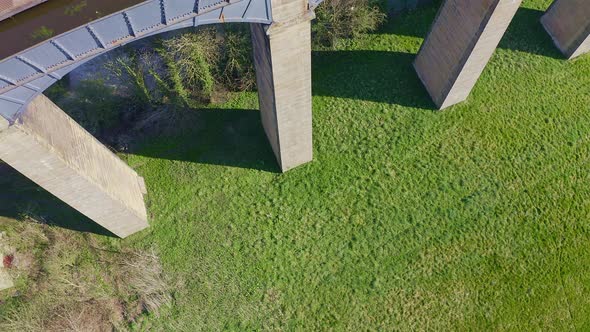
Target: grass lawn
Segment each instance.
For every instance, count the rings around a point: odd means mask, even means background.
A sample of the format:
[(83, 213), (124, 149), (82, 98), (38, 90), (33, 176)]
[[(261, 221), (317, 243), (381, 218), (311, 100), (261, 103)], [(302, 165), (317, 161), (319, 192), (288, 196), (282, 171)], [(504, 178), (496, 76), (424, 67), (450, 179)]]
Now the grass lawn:
[(313, 55), (315, 161), (281, 175), (260, 124), (256, 93), (241, 93), (217, 109), (183, 111), (172, 119), (176, 134), (149, 138), (138, 151), (123, 157), (146, 179), (152, 228), (124, 241), (129, 246), (158, 248), (165, 268), (178, 285), (173, 306), (143, 326), (152, 330), (353, 330), (590, 330), (590, 84), (590, 55), (568, 62), (564, 60), (538, 22), (550, 0), (526, 0), (468, 101), (442, 112), (437, 112), (410, 65), (437, 11), (434, 6), (394, 18), (379, 32), (342, 45), (336, 51), (316, 51)]
[(218, 110), (188, 111), (178, 119), (178, 135), (155, 138), (127, 160), (147, 179), (152, 229), (128, 240), (137, 246), (158, 245), (167, 271), (181, 282), (174, 309), (152, 322), (155, 327), (189, 330), (249, 330), (272, 329), (299, 330), (425, 330), (430, 329), (569, 330), (590, 328), (590, 111), (590, 56), (569, 62), (564, 61), (538, 22), (549, 0), (526, 0), (518, 15), (468, 101), (443, 112), (436, 111), (410, 65), (437, 11), (434, 7), (394, 18), (380, 31), (334, 50), (313, 53), (315, 162), (280, 175), (258, 119), (256, 94), (244, 92)]

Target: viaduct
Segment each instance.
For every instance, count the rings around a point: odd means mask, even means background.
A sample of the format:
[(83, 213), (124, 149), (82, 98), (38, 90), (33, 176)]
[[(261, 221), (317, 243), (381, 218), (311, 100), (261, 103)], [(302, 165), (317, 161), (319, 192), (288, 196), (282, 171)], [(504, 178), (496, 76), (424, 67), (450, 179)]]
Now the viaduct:
[[(17, 170), (57, 197), (118, 236), (125, 237), (148, 227), (144, 197), (146, 189), (142, 178), (43, 95), (43, 91), (75, 68), (99, 55), (136, 40), (171, 30), (208, 24), (230, 22), (250, 23), (251, 29), (262, 123), (282, 172), (312, 160), (311, 21), (314, 17), (314, 10), (322, 0), (89, 0), (86, 8), (72, 8), (69, 19), (62, 19), (63, 9), (57, 13), (54, 6), (63, 0), (0, 0), (0, 36), (3, 44), (0, 53), (0, 158)], [(438, 108), (443, 109), (467, 99), (523, 0), (445, 0), (414, 62), (416, 72)], [(590, 51), (590, 0), (555, 0), (540, 22), (568, 60)], [(28, 36), (42, 25), (43, 19), (56, 26), (52, 33), (32, 42)], [(85, 16), (84, 10), (101, 13), (100, 18)], [(25, 10), (12, 18), (4, 19)]]

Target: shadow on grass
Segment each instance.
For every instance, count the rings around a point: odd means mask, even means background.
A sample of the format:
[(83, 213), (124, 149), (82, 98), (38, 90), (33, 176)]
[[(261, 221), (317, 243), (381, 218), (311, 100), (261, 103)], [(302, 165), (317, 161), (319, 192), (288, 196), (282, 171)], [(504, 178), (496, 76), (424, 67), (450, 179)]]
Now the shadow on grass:
[(517, 12), (515, 17), (499, 45), (500, 48), (523, 52), (558, 59), (565, 59), (559, 51), (553, 43), (549, 34), (544, 29), (540, 21), (545, 12), (527, 8), (520, 8)]
[(0, 215), (12, 219), (34, 222), (40, 222), (55, 226), (77, 231), (93, 233), (108, 236), (115, 237), (115, 235), (64, 203), (42, 188), (4, 163), (0, 163)]
[(278, 165), (261, 123), (259, 110), (227, 109), (188, 109), (180, 111), (175, 111), (174, 115), (160, 121), (166, 133), (162, 135), (150, 135), (140, 143), (134, 154), (161, 159), (193, 162), (203, 164), (218, 165), (259, 170), (277, 173), (281, 172)]
[[(134, 153), (155, 158), (252, 169), (278, 173), (279, 169), (273, 153), (264, 133), (258, 110), (209, 109), (176, 111), (175, 116), (165, 119), (165, 126), (175, 129), (166, 131), (171, 134), (149, 136)], [(395, 104), (418, 109), (431, 110), (435, 108), (412, 66), (416, 54), (411, 53), (376, 51), (319, 51), (313, 53), (314, 95), (330, 96)], [(73, 230), (110, 236), (114, 235), (53, 196), (8, 166), (0, 163), (0, 215), (18, 219), (28, 215), (37, 215), (50, 224)], [(556, 58), (563, 58), (539, 22), (544, 12), (521, 7), (499, 46), (503, 48)], [(436, 12), (432, 6), (429, 13), (422, 15), (410, 14), (407, 20), (393, 20), (380, 32), (421, 37), (426, 35)]]
[[(540, 10), (520, 7), (498, 47), (500, 48), (524, 52), (559, 59), (563, 59), (562, 55), (553, 43), (550, 36), (544, 29), (540, 21), (545, 12)], [(414, 14), (410, 14), (403, 16), (399, 19), (393, 18), (384, 28), (380, 33), (389, 33), (398, 35), (425, 38), (430, 30), (431, 26), (434, 21), (439, 5), (433, 5), (421, 11), (420, 15)]]
[[(417, 54), (409, 53), (381, 51), (318, 51), (313, 54), (314, 95), (339, 97), (379, 102), (427, 110), (435, 110), (436, 108), (416, 74), (412, 65)], [(540, 20), (544, 12), (539, 10), (520, 8), (499, 46), (500, 48), (540, 55), (557, 59), (563, 59), (563, 57), (541, 25)], [(418, 13), (410, 13), (398, 19), (394, 18), (378, 33), (392, 34), (424, 38), (427, 34), (436, 14), (436, 7), (432, 6)]]
[(434, 110), (435, 107), (414, 70), (412, 64), (416, 54), (382, 51), (320, 51), (313, 54), (314, 95), (347, 98), (386, 103), (427, 110)]
[[(261, 170), (269, 172), (279, 173), (280, 171), (272, 150), (266, 138), (260, 119), (260, 114), (258, 110), (207, 109), (205, 110), (194, 110), (176, 111), (174, 116), (167, 118), (163, 126), (174, 129), (166, 135), (150, 135), (141, 142), (137, 154), (156, 158)], [(6, 164), (0, 163), (0, 216), (26, 221), (31, 216), (31, 222), (41, 222), (72, 230), (114, 237), (115, 235), (72, 208)]]

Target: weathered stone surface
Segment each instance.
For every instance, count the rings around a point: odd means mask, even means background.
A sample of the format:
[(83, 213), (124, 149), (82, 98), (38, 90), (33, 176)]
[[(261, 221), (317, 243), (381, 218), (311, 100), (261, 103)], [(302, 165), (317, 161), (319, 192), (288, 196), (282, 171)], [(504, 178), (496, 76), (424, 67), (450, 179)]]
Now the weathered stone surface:
[(12, 278), (4, 267), (0, 266), (0, 291), (12, 288), (14, 285)]
[(2, 117), (0, 117), (0, 132), (1, 132), (9, 127), (9, 122), (5, 119)]
[(43, 95), (33, 100), (27, 109), (14, 124), (0, 132), (0, 158), (24, 175), (60, 199), (118, 236), (124, 237), (148, 227), (146, 210), (143, 199), (142, 179), (136, 173)]
[(309, 2), (305, 0), (271, 0), (272, 8), (272, 12), (273, 24), (282, 24), (289, 21), (296, 20), (302, 16), (303, 16), (306, 11), (307, 13)]
[[(309, 19), (303, 16), (299, 16), (300, 20), (284, 13), (278, 15), (292, 21), (274, 26), (268, 32), (262, 24), (252, 24), (252, 36), (262, 121), (265, 131), (283, 172), (300, 165), (313, 160), (312, 129), (311, 52), (311, 25)], [(297, 8), (301, 7), (301, 1), (296, 1), (297, 5), (287, 4), (280, 8)], [(300, 15), (304, 15), (305, 11), (301, 10)]]
[(463, 101), (467, 98), (494, 52), (523, 0), (446, 0), (439, 12), (431, 30), (424, 43), (415, 61), (414, 66), (420, 78), (437, 106), (442, 109)]
[(0, 0), (0, 21), (4, 20), (19, 13), (39, 4), (44, 2), (48, 0)]
[(568, 59), (571, 59), (586, 53), (590, 52), (590, 0), (555, 0), (542, 18), (541, 21), (545, 29), (551, 36), (555, 44)]
[(4, 266), (3, 262), (5, 255), (11, 254), (11, 249), (6, 242), (6, 233), (0, 231), (0, 291), (14, 287), (13, 279), (12, 278), (8, 271)]

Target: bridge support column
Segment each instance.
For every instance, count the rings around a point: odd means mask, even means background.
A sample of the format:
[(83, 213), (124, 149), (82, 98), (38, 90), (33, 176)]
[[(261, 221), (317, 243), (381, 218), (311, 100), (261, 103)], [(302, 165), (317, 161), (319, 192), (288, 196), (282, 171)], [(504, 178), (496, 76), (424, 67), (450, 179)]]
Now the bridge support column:
[(431, 31), (427, 37), (415, 61), (414, 66), (420, 78), (437, 106), (442, 109), (463, 101), (468, 97), (508, 27), (523, 0), (446, 0), (440, 9)]
[(21, 173), (69, 205), (118, 236), (124, 237), (148, 227), (146, 211), (143, 199), (145, 186), (141, 177), (69, 117), (46, 97), (41, 95), (32, 101), (28, 107), (19, 117), (14, 124), (9, 126), (3, 118), (0, 124), (0, 158)]
[(299, 0), (273, 1), (273, 19), (277, 22), (270, 26), (259, 24), (251, 25), (257, 81), (262, 121), (265, 131), (282, 170), (286, 171), (305, 163), (310, 162), (313, 158), (312, 133), (312, 101), (311, 78), (311, 18), (307, 14), (307, 2)]
[(574, 58), (590, 51), (590, 1), (586, 0), (555, 0), (541, 20), (544, 27), (551, 36), (555, 44), (568, 59)]

